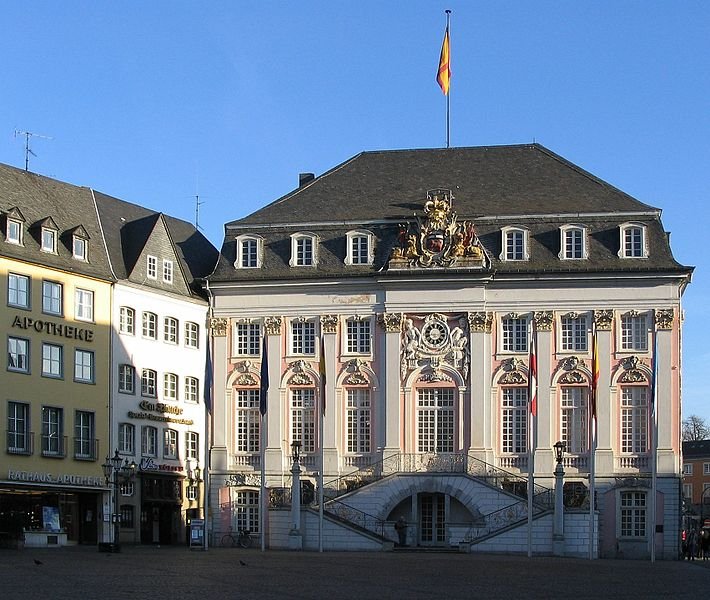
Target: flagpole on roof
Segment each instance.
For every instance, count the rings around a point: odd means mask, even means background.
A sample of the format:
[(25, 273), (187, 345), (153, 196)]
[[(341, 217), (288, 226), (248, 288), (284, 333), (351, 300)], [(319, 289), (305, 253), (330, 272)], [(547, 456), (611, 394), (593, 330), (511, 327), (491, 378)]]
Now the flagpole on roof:
[(445, 10), (446, 16), (446, 28), (441, 50), (438, 70), (436, 79), (443, 92), (446, 97), (446, 147), (450, 148), (450, 80), (451, 76), (450, 61), (450, 15), (452, 11), (448, 9)]

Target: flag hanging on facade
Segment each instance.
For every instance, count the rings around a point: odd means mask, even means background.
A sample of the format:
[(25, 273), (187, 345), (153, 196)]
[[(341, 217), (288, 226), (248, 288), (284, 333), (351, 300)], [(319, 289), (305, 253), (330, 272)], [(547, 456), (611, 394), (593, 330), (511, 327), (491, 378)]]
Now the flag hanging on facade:
[(264, 416), (267, 410), (267, 402), (269, 383), (268, 361), (267, 342), (267, 336), (263, 335), (263, 340), (261, 361), (260, 380), (260, 402), (259, 406), (261, 415)]
[(534, 418), (537, 413), (537, 363), (536, 340), (536, 333), (533, 325), (529, 349), (529, 370), (528, 375), (529, 385), (528, 396), (530, 413)]
[(211, 350), (212, 340), (208, 335), (206, 346), (205, 373), (204, 382), (203, 397), (206, 409), (210, 414), (212, 410), (213, 400), (212, 394), (213, 392), (213, 375), (214, 369)]
[(324, 340), (324, 336), (321, 336), (321, 344), (320, 353), (319, 370), (321, 385), (320, 391), (321, 399), (321, 408), (322, 414), (325, 414), (326, 403), (325, 402), (326, 377), (325, 358)]
[(450, 62), (450, 50), (449, 29), (447, 24), (441, 50), (438, 70), (436, 79), (444, 95), (448, 95), (449, 93), (451, 75)]
[(592, 422), (596, 422), (597, 406), (597, 393), (599, 377), (600, 373), (599, 364), (598, 350), (597, 333), (595, 328), (593, 332), (592, 341), (592, 387), (590, 396), (590, 413)]
[(654, 328), (653, 333), (653, 344), (652, 367), (652, 378), (650, 399), (651, 407), (650, 413), (653, 421), (655, 417), (657, 397), (658, 360), (657, 359), (657, 334)]

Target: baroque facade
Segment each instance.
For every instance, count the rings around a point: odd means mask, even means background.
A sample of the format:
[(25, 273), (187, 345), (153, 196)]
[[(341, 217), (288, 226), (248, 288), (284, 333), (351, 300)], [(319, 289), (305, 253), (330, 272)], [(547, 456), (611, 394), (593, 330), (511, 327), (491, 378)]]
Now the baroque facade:
[[(290, 491), (293, 441), (299, 443), (304, 492), (299, 532), (305, 548), (385, 548), (398, 541), (393, 524), (404, 517), (408, 545), (524, 552), (528, 515), (528, 470), (534, 468), (533, 551), (553, 552), (551, 496), (556, 442), (564, 442), (564, 555), (586, 555), (590, 542), (595, 556), (648, 556), (654, 539), (656, 557), (676, 558), (681, 505), (680, 388), (681, 297), (693, 271), (674, 260), (657, 209), (641, 203), (539, 145), (362, 153), (320, 176), (302, 175), (299, 188), (247, 217), (226, 224), (220, 263), (209, 278), (215, 391), (209, 498), (213, 544), (232, 526), (260, 533), (268, 547), (286, 547), (289, 530), (281, 501)], [(596, 510), (589, 526), (590, 395), (593, 385), (593, 338), (598, 352), (595, 468)], [(531, 335), (537, 343), (537, 416), (528, 415), (529, 349)], [(269, 377), (265, 417), (260, 417), (259, 393), (263, 360), (267, 361)], [(652, 414), (654, 360), (656, 365), (656, 431)], [(527, 432), (533, 431), (535, 454), (530, 465)], [(259, 498), (261, 473), (265, 476), (268, 500)], [(268, 356), (261, 357), (261, 337), (268, 340)], [(320, 476), (325, 502), (317, 507)], [(654, 486), (651, 478), (654, 456), (658, 470)]]

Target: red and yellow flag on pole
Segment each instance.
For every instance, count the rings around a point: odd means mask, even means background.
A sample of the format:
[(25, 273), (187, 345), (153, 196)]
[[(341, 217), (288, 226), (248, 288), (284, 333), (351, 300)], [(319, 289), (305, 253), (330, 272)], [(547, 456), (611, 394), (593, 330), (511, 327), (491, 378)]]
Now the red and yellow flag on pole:
[(436, 79), (442, 90), (443, 94), (448, 96), (449, 92), (451, 75), (450, 62), (450, 49), (449, 30), (447, 26), (441, 50), (438, 70)]

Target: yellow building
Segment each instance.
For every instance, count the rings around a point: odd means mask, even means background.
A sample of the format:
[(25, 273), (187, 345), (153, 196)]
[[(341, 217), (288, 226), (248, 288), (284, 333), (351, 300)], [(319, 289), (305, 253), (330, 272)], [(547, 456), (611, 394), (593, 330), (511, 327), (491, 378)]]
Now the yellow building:
[(111, 510), (101, 464), (109, 449), (110, 323), (112, 274), (102, 239), (92, 191), (0, 165), (0, 335), (7, 348), (6, 364), (0, 371), (0, 418), (5, 425), (4, 451), (0, 452), (0, 533), (10, 544), (22, 539), (27, 546), (72, 543), (97, 543), (103, 536)]

